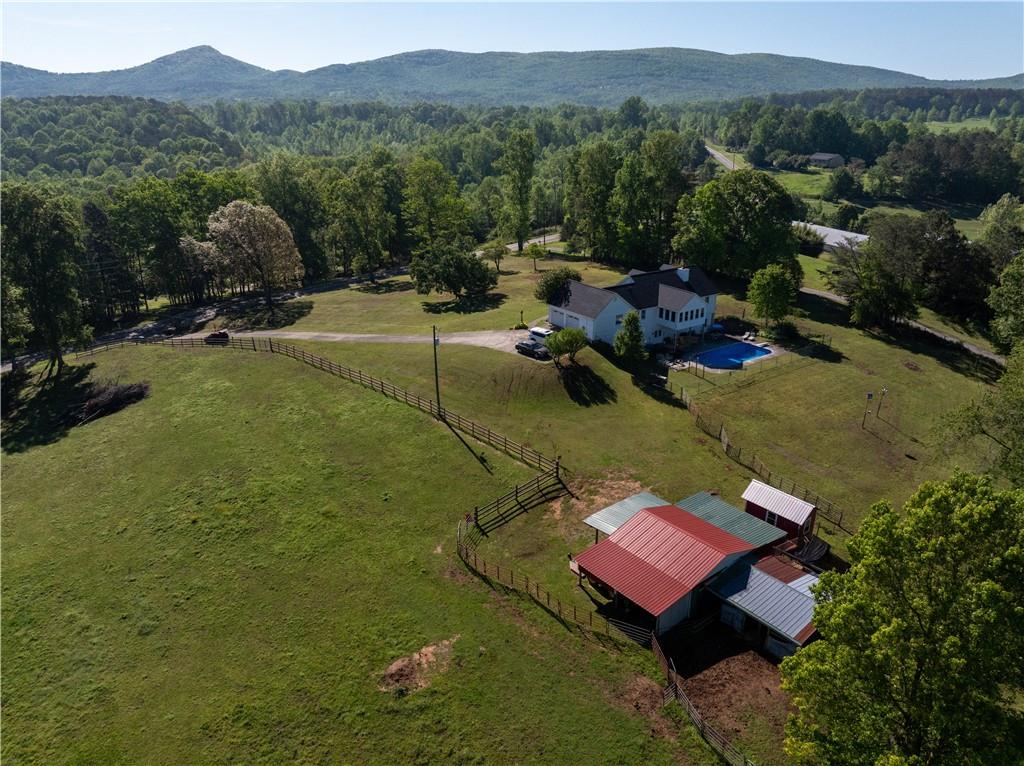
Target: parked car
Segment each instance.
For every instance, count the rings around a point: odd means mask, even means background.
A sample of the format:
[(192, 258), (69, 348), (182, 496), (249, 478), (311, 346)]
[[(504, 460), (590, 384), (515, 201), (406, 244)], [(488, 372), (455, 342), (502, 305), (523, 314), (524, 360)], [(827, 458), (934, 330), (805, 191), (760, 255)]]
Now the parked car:
[(529, 329), (529, 334), (532, 339), (540, 343), (544, 343), (548, 337), (554, 334), (554, 331), (543, 327), (536, 326)]
[(216, 331), (205, 336), (204, 343), (214, 345), (224, 345), (228, 344), (230, 337), (227, 331), (222, 330), (220, 331)]
[(516, 344), (515, 348), (518, 353), (540, 360), (546, 360), (550, 358), (550, 354), (545, 346), (532, 339), (522, 341)]

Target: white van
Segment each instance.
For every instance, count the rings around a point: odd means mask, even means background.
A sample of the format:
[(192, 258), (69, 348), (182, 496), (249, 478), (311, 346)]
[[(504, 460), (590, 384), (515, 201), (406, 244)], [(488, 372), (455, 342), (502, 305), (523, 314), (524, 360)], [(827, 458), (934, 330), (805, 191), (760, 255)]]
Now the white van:
[(534, 339), (543, 344), (547, 338), (554, 334), (555, 331), (538, 326), (529, 328), (529, 335)]

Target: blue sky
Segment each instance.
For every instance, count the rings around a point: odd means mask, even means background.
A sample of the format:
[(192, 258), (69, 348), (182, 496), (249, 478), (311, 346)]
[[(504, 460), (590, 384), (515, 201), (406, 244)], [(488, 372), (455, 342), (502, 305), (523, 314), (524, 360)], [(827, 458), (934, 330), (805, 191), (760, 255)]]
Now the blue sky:
[(409, 50), (439, 48), (466, 51), (507, 50), (518, 51), (612, 49), (664, 46), (699, 48), (727, 53), (768, 52), (889, 68), (941, 79), (977, 78), (1007, 75), (1024, 70), (1024, 1), (1000, 3), (963, 2), (621, 3), (338, 4), (334, 3), (3, 3), (3, 60), (54, 71), (92, 71), (128, 67), (186, 47), (208, 43), (224, 53), (267, 68), (306, 70), (330, 64), (365, 60)]

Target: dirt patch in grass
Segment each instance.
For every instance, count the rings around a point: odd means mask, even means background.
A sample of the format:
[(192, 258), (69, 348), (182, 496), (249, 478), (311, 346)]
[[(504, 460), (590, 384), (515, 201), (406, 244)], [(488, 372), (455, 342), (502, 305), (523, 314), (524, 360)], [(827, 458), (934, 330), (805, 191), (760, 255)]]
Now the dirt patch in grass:
[(411, 654), (396, 660), (385, 670), (379, 687), (381, 691), (403, 694), (429, 686), (431, 678), (438, 673), (444, 672), (449, 665), (453, 643), (461, 636), (457, 634), (451, 638), (426, 646)]
[(661, 687), (646, 676), (638, 675), (629, 680), (625, 688), (613, 696), (618, 704), (635, 711), (648, 720), (651, 736), (665, 737), (667, 739), (675, 739), (679, 733), (679, 727), (663, 714), (662, 710), (665, 706), (665, 697)]
[(908, 360), (904, 362), (904, 366), (909, 370), (916, 372), (921, 372), (921, 368), (916, 362)]
[(648, 489), (638, 481), (624, 474), (610, 473), (603, 477), (592, 481), (581, 482), (571, 488), (576, 497), (566, 496), (557, 499), (550, 503), (548, 514), (557, 521), (564, 518), (573, 524), (602, 509), (629, 496)]
[(725, 736), (731, 739), (744, 734), (752, 718), (763, 722), (781, 743), (784, 724), (789, 711), (790, 703), (788, 695), (781, 690), (778, 667), (754, 651), (750, 650), (724, 659), (683, 682), (682, 689), (701, 713)]

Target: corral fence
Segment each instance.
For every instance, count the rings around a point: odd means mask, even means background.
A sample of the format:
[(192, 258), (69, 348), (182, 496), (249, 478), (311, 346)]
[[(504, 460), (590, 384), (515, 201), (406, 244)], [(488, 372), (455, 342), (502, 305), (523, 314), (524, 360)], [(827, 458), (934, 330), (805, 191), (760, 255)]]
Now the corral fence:
[(526, 595), (535, 603), (564, 623), (571, 623), (589, 632), (603, 634), (617, 640), (624, 637), (646, 648), (651, 646), (652, 635), (649, 629), (599, 614), (593, 609), (579, 607), (574, 603), (564, 603), (539, 582), (522, 573), (516, 571), (511, 567), (489, 562), (478, 554), (473, 544), (467, 541), (466, 530), (460, 521), (457, 548), (459, 557), (468, 567), (483, 577), (506, 588)]
[(772, 470), (752, 451), (732, 442), (727, 433), (724, 421), (714, 419), (702, 412), (701, 408), (684, 389), (680, 388), (679, 398), (693, 417), (696, 424), (704, 433), (720, 442), (728, 457), (752, 471), (767, 484), (813, 504), (818, 510), (818, 516), (848, 535), (854, 533), (844, 525), (844, 510), (814, 491)]
[(150, 340), (124, 341), (96, 346), (77, 353), (74, 358), (86, 357), (115, 348), (140, 345), (156, 345), (188, 349), (208, 348), (281, 354), (356, 383), (391, 398), (417, 408), (440, 420), (452, 428), (460, 431), (526, 464), (546, 472), (554, 471), (558, 476), (563, 469), (558, 459), (552, 459), (532, 448), (509, 438), (443, 407), (433, 400), (420, 397), (385, 380), (368, 375), (360, 370), (344, 366), (295, 346), (275, 341), (271, 338), (250, 336), (225, 339), (177, 338)]
[(466, 513), (466, 523), (465, 540), (460, 526), (459, 540), (475, 546), (482, 535), (486, 535), (504, 525), (532, 508), (542, 505), (570, 492), (561, 477), (560, 459), (556, 459), (554, 467), (544, 471), (525, 483), (516, 485), (512, 490), (482, 506), (475, 506), (472, 513)]
[(722, 759), (732, 766), (756, 766), (751, 760), (733, 746), (727, 738), (709, 723), (705, 717), (696, 707), (683, 691), (679, 684), (681, 677), (676, 673), (673, 662), (664, 653), (656, 637), (651, 635), (651, 647), (665, 675), (667, 682), (663, 692), (663, 699), (666, 704), (674, 698), (679, 703), (701, 736)]

